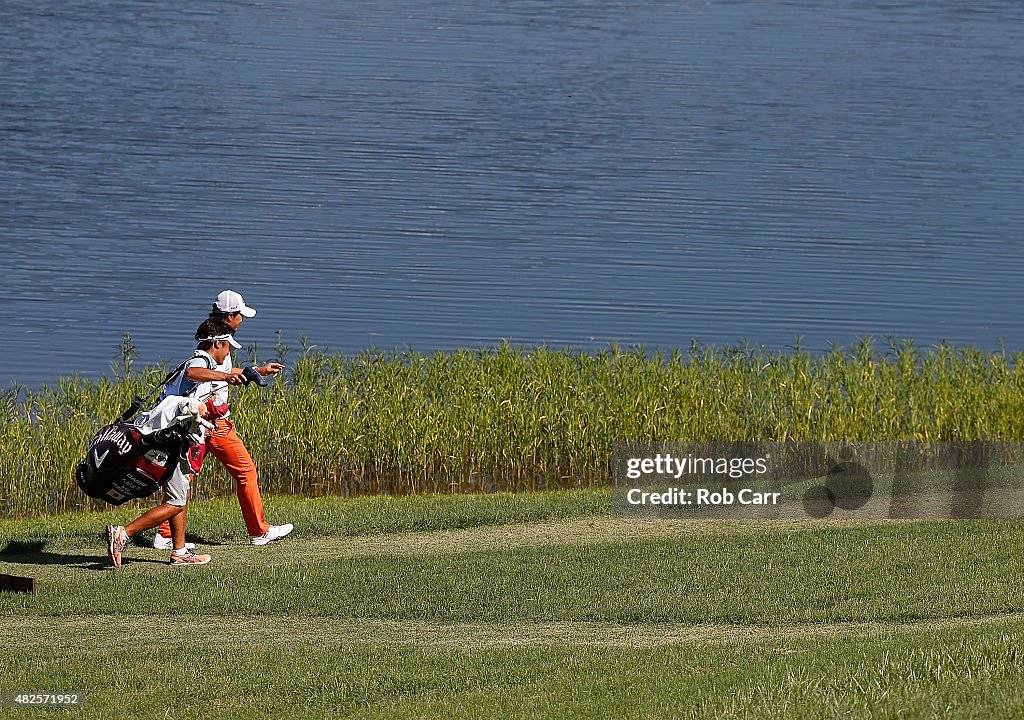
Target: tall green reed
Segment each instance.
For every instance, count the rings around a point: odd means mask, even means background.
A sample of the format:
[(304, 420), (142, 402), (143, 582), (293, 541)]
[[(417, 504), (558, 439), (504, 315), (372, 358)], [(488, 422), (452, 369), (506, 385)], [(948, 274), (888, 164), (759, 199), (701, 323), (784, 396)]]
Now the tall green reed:
[[(781, 353), (745, 344), (728, 347), (692, 345), (687, 351), (653, 352), (614, 345), (597, 352), (509, 345), (431, 354), (369, 350), (352, 355), (326, 354), (304, 341), (295, 349), (278, 340), (276, 354), (290, 363), (289, 371), (267, 389), (244, 388), (232, 391), (233, 421), (257, 464), (265, 492), (336, 494), (516, 491), (607, 485), (612, 444), (617, 441), (991, 439), (1024, 439), (1024, 355), (940, 345), (921, 350), (908, 340), (879, 344), (869, 338), (814, 356), (798, 346)], [(134, 396), (156, 383), (167, 369), (153, 366), (138, 372), (125, 370), (114, 379), (65, 378), (37, 390), (15, 388), (0, 397), (0, 516), (66, 511), (89, 506), (71, 480), (72, 469), (99, 426), (117, 416)], [(230, 492), (230, 480), (212, 457), (194, 487), (199, 495)]]

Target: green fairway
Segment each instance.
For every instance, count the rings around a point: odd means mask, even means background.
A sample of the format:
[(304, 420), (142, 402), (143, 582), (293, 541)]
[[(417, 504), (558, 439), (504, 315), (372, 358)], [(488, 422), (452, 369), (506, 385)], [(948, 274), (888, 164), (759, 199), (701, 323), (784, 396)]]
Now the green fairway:
[[(38, 596), (0, 594), (0, 691), (88, 691), (87, 706), (72, 716), (261, 717), (626, 717), (1010, 717), (1023, 711), (1018, 687), (1024, 661), (1019, 649), (1024, 622), (1024, 523), (1013, 521), (832, 523), (615, 520), (607, 515), (610, 492), (570, 492), (557, 494), (301, 500), (270, 498), (269, 510), (297, 523), (294, 537), (265, 547), (247, 546), (237, 507), (221, 501), (196, 504), (190, 515), (190, 532), (214, 558), (208, 567), (170, 568), (166, 552), (131, 545), (122, 572), (108, 571), (101, 531), (106, 522), (125, 520), (131, 511), (0, 523), (0, 572), (37, 577)], [(5, 711), (12, 717), (35, 717), (39, 710)]]

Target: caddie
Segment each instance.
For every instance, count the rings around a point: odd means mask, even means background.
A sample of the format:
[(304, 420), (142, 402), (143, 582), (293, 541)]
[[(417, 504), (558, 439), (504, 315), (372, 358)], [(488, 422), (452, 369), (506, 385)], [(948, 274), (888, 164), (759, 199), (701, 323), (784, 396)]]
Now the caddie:
[[(202, 565), (210, 562), (212, 556), (198, 554), (185, 547), (186, 511), (192, 474), (199, 472), (202, 462), (201, 448), (205, 440), (203, 434), (206, 424), (202, 418), (208, 409), (199, 399), (169, 396), (160, 401), (153, 409), (137, 418), (134, 426), (149, 437), (159, 437), (168, 433), (180, 433), (172, 436), (178, 439), (174, 454), (151, 449), (141, 461), (165, 468), (173, 462), (173, 471), (166, 473), (161, 483), (164, 491), (164, 503), (149, 510), (126, 526), (108, 525), (106, 531), (108, 558), (115, 569), (122, 567), (122, 555), (132, 536), (166, 522), (170, 525), (172, 536), (172, 551), (169, 563), (174, 566)], [(116, 462), (110, 455), (114, 450), (109, 446), (101, 452), (97, 446), (94, 450), (93, 466), (98, 470), (105, 462), (109, 465)]]

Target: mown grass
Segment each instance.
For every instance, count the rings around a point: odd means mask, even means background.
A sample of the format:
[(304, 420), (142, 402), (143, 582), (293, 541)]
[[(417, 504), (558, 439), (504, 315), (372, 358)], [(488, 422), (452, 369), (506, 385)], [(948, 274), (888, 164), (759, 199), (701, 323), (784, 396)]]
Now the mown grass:
[[(288, 360), (292, 369), (270, 389), (234, 391), (234, 420), (259, 467), (264, 488), (273, 493), (338, 494), (523, 491), (608, 485), (612, 444), (618, 441), (771, 440), (929, 440), (962, 439), (1014, 440), (1024, 438), (1024, 355), (942, 345), (921, 351), (908, 341), (882, 348), (868, 340), (815, 357), (801, 350), (781, 353), (755, 348), (693, 348), (688, 352), (649, 354), (638, 348), (590, 353), (541, 347), (526, 349), (509, 346), (435, 354), (366, 352), (356, 355), (328, 355), (311, 350)], [(69, 478), (86, 442), (101, 424), (118, 415), (136, 393), (158, 381), (164, 368), (151, 368), (113, 380), (64, 379), (40, 390), (9, 392), (0, 401), (0, 511), (9, 517), (89, 507)], [(200, 494), (223, 494), (229, 485), (213, 460), (196, 487)]]
[[(89, 688), (85, 709), (67, 712), (72, 717), (241, 718), (245, 717), (473, 718), (908, 718), (1013, 718), (1024, 710), (1018, 682), (1023, 668), (1018, 642), (1024, 623), (1018, 620), (987, 627), (933, 631), (919, 629), (866, 638), (842, 638), (842, 644), (825, 644), (814, 638), (769, 642), (738, 639), (723, 643), (694, 642), (654, 648), (601, 648), (564, 645), (485, 648), (415, 645), (375, 647), (372, 641), (350, 644), (305, 638), (297, 642), (253, 643), (240, 634), (228, 641), (202, 639), (203, 618), (184, 619), (183, 640), (135, 649), (131, 640), (89, 637), (57, 652), (51, 647), (25, 647), (17, 663), (5, 652), (0, 661), (8, 687)], [(7, 711), (5, 717), (38, 717), (40, 711)]]
[[(221, 502), (197, 503), (191, 525), (215, 560), (208, 566), (178, 570), (165, 566), (166, 553), (133, 545), (122, 572), (107, 571), (100, 529), (110, 514), (68, 517), (69, 532), (58, 532), (49, 520), (0, 521), (0, 572), (36, 575), (39, 596), (0, 595), (0, 690), (87, 690), (87, 707), (69, 713), (81, 717), (165, 716), (179, 718), (288, 717), (691, 717), (1014, 717), (1023, 709), (1019, 686), (1024, 608), (1021, 523), (1010, 521), (877, 522), (873, 523), (629, 522), (607, 516), (607, 492), (495, 497), (468, 496), (297, 500), (285, 509), (304, 519), (322, 518), (323, 526), (296, 529), (295, 537), (260, 549), (246, 545), (237, 507)], [(336, 534), (325, 532), (329, 517), (343, 521)]]
[[(304, 498), (280, 495), (265, 499), (264, 505), (269, 520), (278, 523), (290, 522), (299, 527), (304, 536), (354, 536), (449, 530), (607, 514), (611, 500), (610, 492), (606, 490), (514, 494), (498, 493), (482, 495), (427, 495), (404, 497), (376, 496), (342, 499), (335, 497)], [(106, 524), (124, 524), (140, 513), (126, 506), (98, 512), (42, 516), (0, 522), (0, 547), (9, 542), (45, 542), (50, 547), (83, 547), (92, 542)], [(189, 536), (217, 543), (247, 540), (236, 498), (232, 497), (192, 501), (188, 509)]]
[(41, 547), (31, 541), (6, 550), (0, 561), (37, 565), (29, 570), (46, 580), (38, 598), (0, 596), (0, 611), (73, 615), (113, 613), (232, 615), (237, 614), (312, 615), (462, 622), (577, 621), (771, 624), (775, 623), (924, 619), (1024, 611), (1021, 527), (997, 522), (947, 526), (929, 523), (816, 529), (810, 528), (689, 532), (679, 537), (608, 538), (598, 543), (578, 542), (572, 534), (589, 532), (585, 523), (574, 521), (564, 525), (564, 536), (539, 545), (517, 541), (506, 547), (475, 544), (455, 553), (424, 547), (421, 552), (372, 552), (372, 545), (351, 554), (344, 543), (312, 538), (275, 546), (266, 552), (233, 544), (208, 544), (217, 569), (187, 577), (166, 573), (166, 554), (134, 547), (121, 574), (102, 572), (106, 559), (97, 533), (87, 548)]

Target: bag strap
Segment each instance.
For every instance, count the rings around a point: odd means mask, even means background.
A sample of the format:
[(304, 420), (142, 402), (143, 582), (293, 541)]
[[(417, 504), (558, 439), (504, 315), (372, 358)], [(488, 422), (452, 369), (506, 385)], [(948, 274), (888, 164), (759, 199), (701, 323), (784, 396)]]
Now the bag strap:
[[(204, 359), (203, 360), (208, 370), (215, 369), (215, 365), (210, 357), (206, 355), (200, 355), (198, 352), (188, 359), (186, 363), (196, 358)], [(197, 382), (193, 382), (192, 386), (188, 391), (184, 393), (187, 396), (191, 395), (199, 387), (201, 383)]]
[(129, 408), (118, 418), (118, 422), (127, 422), (149, 403), (154, 395), (165, 387), (181, 373), (185, 371), (186, 365), (193, 360), (198, 358), (203, 359), (208, 369), (213, 369), (209, 356), (195, 352), (194, 354), (180, 363), (176, 368), (171, 371), (145, 396), (136, 396)]

